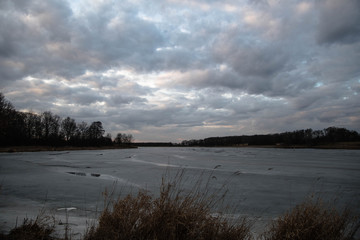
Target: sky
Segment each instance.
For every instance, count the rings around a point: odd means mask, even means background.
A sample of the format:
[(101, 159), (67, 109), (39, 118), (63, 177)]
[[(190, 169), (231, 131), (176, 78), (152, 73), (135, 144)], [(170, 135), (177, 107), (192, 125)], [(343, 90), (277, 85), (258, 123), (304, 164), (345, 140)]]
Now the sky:
[(218, 136), (274, 133), (308, 128), (319, 129), (334, 126), (360, 131), (360, 0), (153, 0), (0, 0), (0, 90), (17, 110), (40, 113), (48, 110), (64, 118), (68, 116), (79, 122), (101, 121), (106, 131), (114, 137), (118, 132), (132, 134), (136, 141), (178, 141)]

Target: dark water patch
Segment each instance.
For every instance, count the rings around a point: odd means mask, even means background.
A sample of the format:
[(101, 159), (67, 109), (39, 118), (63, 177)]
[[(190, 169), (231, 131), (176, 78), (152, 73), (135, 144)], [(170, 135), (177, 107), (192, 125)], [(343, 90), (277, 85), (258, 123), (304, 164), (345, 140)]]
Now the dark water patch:
[(69, 174), (80, 176), (86, 176), (86, 173), (82, 172), (66, 172)]
[(98, 173), (92, 173), (88, 174), (84, 172), (75, 172), (71, 171), (73, 172), (66, 172), (69, 174), (79, 176), (88, 176), (95, 177), (99, 177), (102, 175)]

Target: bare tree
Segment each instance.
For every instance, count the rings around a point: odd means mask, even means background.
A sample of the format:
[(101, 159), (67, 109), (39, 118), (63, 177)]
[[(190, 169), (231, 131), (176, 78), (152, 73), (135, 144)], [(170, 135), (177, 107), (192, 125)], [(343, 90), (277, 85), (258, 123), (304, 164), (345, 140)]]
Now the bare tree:
[(68, 117), (64, 119), (63, 120), (61, 124), (61, 131), (64, 136), (66, 141), (68, 141), (75, 135), (76, 129), (76, 124), (75, 120), (69, 117)]
[(103, 135), (105, 132), (105, 130), (104, 130), (101, 122), (99, 121), (95, 121), (97, 122), (93, 122), (88, 129), (88, 135), (89, 139), (99, 139), (104, 136)]
[(133, 139), (133, 136), (130, 134), (126, 134), (118, 133), (115, 139), (115, 143), (120, 144), (128, 144), (132, 143)]
[(77, 124), (76, 134), (78, 137), (79, 138), (83, 140), (87, 138), (88, 126), (88, 124), (84, 121), (79, 124)]
[(123, 139), (123, 135), (120, 133), (118, 133), (114, 141), (115, 141), (116, 144), (122, 144)]

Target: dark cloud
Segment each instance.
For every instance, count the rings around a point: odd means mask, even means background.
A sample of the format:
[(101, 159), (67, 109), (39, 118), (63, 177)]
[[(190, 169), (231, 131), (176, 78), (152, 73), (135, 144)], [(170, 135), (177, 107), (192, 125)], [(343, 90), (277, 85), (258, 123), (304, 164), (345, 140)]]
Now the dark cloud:
[(240, 42), (233, 41), (230, 36), (218, 42), (216, 42), (214, 47), (215, 57), (219, 59), (222, 63), (227, 63), (237, 72), (242, 76), (249, 76), (258, 77), (269, 78), (271, 77), (284, 68), (287, 60), (287, 56), (286, 55), (281, 47), (275, 45), (263, 46), (256, 46), (256, 44), (244, 44)]
[(151, 62), (146, 62), (154, 53), (157, 47), (162, 45), (162, 36), (154, 26), (139, 19), (133, 16), (126, 16), (122, 17), (114, 16), (113, 18), (107, 19), (107, 22), (103, 23), (96, 29), (91, 29), (85, 32), (82, 40), (78, 43), (83, 52), (88, 52), (90, 58), (97, 60), (96, 64), (105, 68), (111, 66), (121, 66), (122, 64), (126, 64), (141, 70), (148, 69)]
[(113, 106), (117, 106), (125, 104), (129, 104), (133, 102), (138, 103), (144, 103), (148, 101), (144, 98), (137, 97), (133, 96), (125, 95), (116, 95), (116, 94), (110, 97), (110, 98), (112, 105)]
[(356, 0), (338, 1), (334, 0), (324, 0), (320, 2), (320, 12), (318, 30), (317, 35), (317, 39), (320, 44), (327, 43), (353, 43), (360, 40), (360, 2)]

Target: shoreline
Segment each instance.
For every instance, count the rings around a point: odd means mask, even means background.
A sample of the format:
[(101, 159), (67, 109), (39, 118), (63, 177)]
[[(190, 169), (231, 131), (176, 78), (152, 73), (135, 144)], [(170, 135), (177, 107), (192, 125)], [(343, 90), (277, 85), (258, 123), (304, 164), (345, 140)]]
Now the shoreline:
[(214, 146), (181, 146), (177, 145), (169, 146), (137, 146), (136, 143), (131, 145), (113, 146), (103, 146), (99, 147), (95, 146), (85, 146), (81, 147), (77, 146), (56, 146), (58, 147), (50, 146), (16, 146), (0, 147), (0, 153), (30, 152), (53, 151), (68, 151), (91, 150), (100, 150), (123, 149), (129, 149), (141, 147), (202, 147), (211, 148), (215, 147), (226, 148), (268, 148), (291, 149), (322, 149), (355, 150), (360, 150), (360, 142), (338, 142), (336, 143), (331, 143), (312, 146), (306, 145), (244, 145)]
[(90, 150), (99, 150), (120, 149), (126, 149), (137, 148), (137, 146), (103, 146), (99, 147), (93, 146), (85, 146), (81, 147), (75, 146), (56, 146), (58, 147), (50, 146), (16, 146), (0, 147), (0, 153), (6, 153), (27, 152), (32, 152), (53, 151), (69, 151)]
[(360, 150), (360, 142), (339, 142), (337, 143), (332, 143), (316, 145), (310, 146), (312, 145), (258, 145), (249, 145), (243, 144), (233, 145), (221, 146), (223, 145), (205, 146), (200, 145), (186, 146), (171, 146), (174, 147), (194, 147), (215, 148), (268, 148), (289, 149), (327, 149), (331, 150), (332, 149), (336, 150), (334, 149), (342, 150), (340, 149), (349, 150)]
[(360, 150), (360, 142), (339, 142), (337, 143), (321, 144), (312, 146), (306, 145), (257, 145), (239, 146), (235, 146), (233, 147), (238, 147), (243, 148), (241, 147), (258, 148), (271, 148), (290, 149), (329, 149), (329, 150), (333, 149), (337, 149), (342, 150), (340, 149), (349, 150)]
[(334, 143), (328, 143), (316, 145), (285, 145), (281, 144), (273, 145), (250, 145), (246, 144), (226, 145), (227, 146), (222, 145), (206, 146), (201, 145), (177, 146), (171, 146), (174, 147), (194, 147), (215, 148), (268, 148), (289, 149), (316, 149), (343, 150), (360, 150), (360, 142), (338, 142)]

